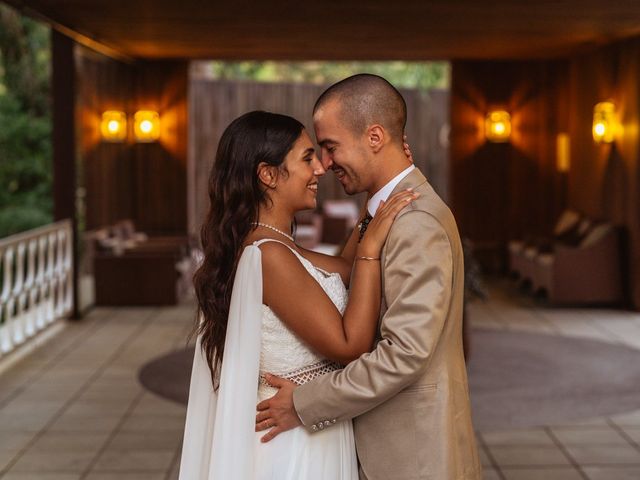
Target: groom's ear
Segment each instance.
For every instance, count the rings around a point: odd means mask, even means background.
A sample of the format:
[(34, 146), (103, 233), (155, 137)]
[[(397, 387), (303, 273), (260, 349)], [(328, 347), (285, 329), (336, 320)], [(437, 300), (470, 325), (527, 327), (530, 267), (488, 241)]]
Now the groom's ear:
[(374, 124), (369, 126), (367, 130), (367, 140), (370, 147), (374, 153), (379, 153), (386, 141), (386, 133), (384, 129), (385, 128), (378, 124)]

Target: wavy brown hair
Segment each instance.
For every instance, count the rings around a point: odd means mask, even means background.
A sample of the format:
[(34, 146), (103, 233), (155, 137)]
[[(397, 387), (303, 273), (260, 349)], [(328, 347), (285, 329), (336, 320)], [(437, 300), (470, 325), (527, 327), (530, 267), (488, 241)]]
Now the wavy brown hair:
[(197, 323), (194, 332), (201, 336), (201, 346), (211, 370), (214, 388), (218, 388), (218, 374), (223, 358), (231, 294), (237, 267), (243, 248), (243, 244), (248, 235), (255, 227), (252, 223), (258, 221), (259, 207), (270, 200), (265, 187), (259, 182), (257, 174), (258, 165), (263, 162), (269, 165), (279, 167), (279, 171), (285, 172), (283, 164), (286, 156), (300, 136), (304, 127), (300, 122), (288, 116), (260, 111), (254, 111), (245, 114), (233, 121), (225, 130), (220, 140), (208, 183), (210, 207), (201, 229), (201, 243), (204, 255), (203, 262), (194, 275), (194, 283), (198, 305)]

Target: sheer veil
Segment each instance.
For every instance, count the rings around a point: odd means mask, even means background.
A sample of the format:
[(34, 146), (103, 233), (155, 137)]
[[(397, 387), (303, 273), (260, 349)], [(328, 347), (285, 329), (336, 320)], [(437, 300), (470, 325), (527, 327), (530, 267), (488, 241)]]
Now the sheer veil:
[(209, 368), (201, 348), (201, 338), (197, 338), (192, 372), (179, 478), (181, 480), (196, 480), (251, 479), (254, 475), (255, 420), (261, 343), (262, 289), (261, 250), (256, 246), (250, 245), (245, 248), (238, 265), (232, 293), (218, 393), (214, 392)]

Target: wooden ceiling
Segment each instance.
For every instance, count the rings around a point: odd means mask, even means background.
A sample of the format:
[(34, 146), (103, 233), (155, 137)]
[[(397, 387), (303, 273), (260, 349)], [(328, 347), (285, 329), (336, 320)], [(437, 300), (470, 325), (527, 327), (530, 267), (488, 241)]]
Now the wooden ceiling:
[(395, 60), (466, 59), (508, 59), (557, 57), (623, 38), (640, 34), (640, 0), (428, 0), (395, 1), (364, 0), (310, 0), (299, 2), (288, 0), (255, 1), (245, 0), (137, 0), (7, 0), (10, 4), (28, 14), (48, 21), (58, 29), (79, 41), (117, 57), (159, 59), (177, 58), (315, 60)]

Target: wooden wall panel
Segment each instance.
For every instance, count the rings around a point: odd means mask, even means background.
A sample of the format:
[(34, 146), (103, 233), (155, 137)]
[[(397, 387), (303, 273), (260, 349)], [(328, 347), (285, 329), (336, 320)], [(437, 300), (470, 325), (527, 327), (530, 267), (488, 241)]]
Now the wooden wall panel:
[(187, 116), (188, 82), (188, 66), (186, 62), (145, 62), (136, 65), (136, 109), (149, 109), (159, 112), (162, 118), (160, 142), (134, 145), (134, 175), (136, 186), (134, 194), (138, 224), (146, 231), (158, 233), (185, 233), (187, 229), (187, 170), (188, 120)]
[[(640, 310), (640, 91), (640, 38), (609, 45), (559, 62), (454, 62), (452, 69), (452, 92), (451, 183), (453, 208), (462, 233), (480, 244), (502, 246), (511, 238), (548, 232), (556, 217), (563, 208), (570, 207), (594, 218), (608, 221), (623, 227), (627, 236), (625, 252), (629, 303)], [(594, 144), (591, 133), (594, 104), (607, 100), (615, 102), (625, 130), (612, 146)], [(511, 144), (486, 144), (482, 134), (482, 117), (491, 106), (504, 107), (512, 113), (513, 132)], [(568, 175), (555, 171), (555, 139), (558, 132), (569, 132), (571, 144), (571, 163)]]
[(130, 193), (133, 188), (130, 143), (109, 143), (101, 141), (100, 130), (101, 113), (107, 110), (117, 110), (127, 112), (131, 111), (134, 88), (134, 72), (132, 66), (121, 63), (79, 46), (76, 50), (76, 81), (78, 86), (77, 113), (80, 176), (78, 180), (85, 193), (85, 215), (86, 229), (91, 229), (110, 224), (120, 219), (135, 217), (135, 209)]
[[(151, 233), (186, 233), (187, 94), (188, 70), (186, 62), (141, 62), (134, 64), (124, 64), (81, 47), (77, 55), (78, 103), (80, 162), (86, 198), (86, 228), (91, 229), (110, 224), (124, 218), (132, 218), (139, 229)], [(161, 139), (158, 143), (138, 144), (133, 141), (133, 115), (137, 109), (151, 109), (160, 112), (162, 124)], [(108, 143), (101, 140), (99, 129), (101, 115), (104, 110), (122, 110), (128, 114), (128, 140), (122, 143)]]
[[(546, 232), (553, 222), (560, 193), (556, 187), (558, 174), (555, 170), (555, 134), (565, 128), (562, 124), (565, 118), (557, 114), (559, 99), (564, 94), (558, 80), (567, 71), (564, 62), (453, 62), (452, 69), (451, 113), (451, 191), (453, 209), (463, 235), (480, 244), (502, 248), (509, 239)], [(487, 143), (484, 136), (484, 119), (487, 112), (494, 109), (506, 109), (512, 116), (512, 133), (510, 143)]]
[[(591, 53), (572, 57), (570, 67), (570, 125), (572, 160), (569, 181), (569, 204), (578, 210), (594, 217), (610, 221), (626, 228), (628, 252), (625, 261), (628, 278), (630, 301), (640, 310), (640, 142), (638, 129), (640, 124), (640, 38), (615, 44)], [(595, 144), (591, 132), (593, 108), (596, 103), (610, 99), (615, 103), (622, 122), (624, 131), (613, 145)]]

